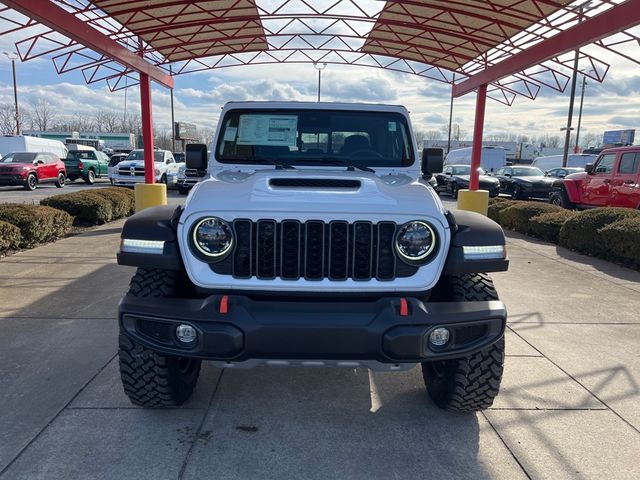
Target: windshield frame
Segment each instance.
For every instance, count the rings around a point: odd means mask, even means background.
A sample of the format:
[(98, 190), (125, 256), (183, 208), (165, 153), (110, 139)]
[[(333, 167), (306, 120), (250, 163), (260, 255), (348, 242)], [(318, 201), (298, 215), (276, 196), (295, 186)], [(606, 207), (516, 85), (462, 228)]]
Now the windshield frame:
[[(394, 169), (415, 167), (419, 160), (416, 151), (410, 121), (402, 112), (385, 110), (305, 108), (301, 107), (274, 107), (257, 109), (247, 108), (233, 108), (223, 112), (213, 148), (213, 159), (222, 166), (233, 165), (272, 166), (272, 160), (298, 168), (318, 166), (327, 167), (344, 167), (334, 160), (340, 160), (357, 168), (363, 167)], [(295, 143), (284, 147), (290, 150), (285, 153), (264, 153), (260, 150), (275, 149), (270, 145), (244, 143), (252, 152), (244, 155), (238, 154), (222, 155), (226, 144), (236, 151), (238, 146), (244, 144), (238, 142), (241, 115), (297, 117), (298, 122), (303, 115), (302, 127), (296, 122)], [(344, 116), (368, 116), (383, 117), (373, 120), (368, 133), (374, 134), (373, 128), (377, 127), (378, 131), (386, 133), (384, 129), (389, 127), (389, 135), (397, 142), (394, 146), (386, 147), (386, 140), (377, 140), (377, 146), (371, 140), (368, 149), (374, 152), (371, 156), (335, 153), (334, 148), (344, 147), (344, 126), (345, 118), (333, 121), (331, 115)], [(298, 149), (305, 144), (302, 137), (309, 134), (329, 137), (342, 135), (342, 143), (333, 143), (335, 139), (330, 139), (322, 144), (327, 150), (310, 148), (313, 152)], [(349, 136), (361, 134), (358, 128), (349, 125)], [(383, 157), (380, 148), (390, 148), (393, 156)], [(225, 140), (228, 129), (235, 129), (232, 140)], [(318, 121), (317, 128), (313, 131), (313, 120), (322, 116), (327, 117)], [(391, 126), (392, 122), (396, 123), (393, 131)], [(384, 121), (388, 123), (385, 128)]]

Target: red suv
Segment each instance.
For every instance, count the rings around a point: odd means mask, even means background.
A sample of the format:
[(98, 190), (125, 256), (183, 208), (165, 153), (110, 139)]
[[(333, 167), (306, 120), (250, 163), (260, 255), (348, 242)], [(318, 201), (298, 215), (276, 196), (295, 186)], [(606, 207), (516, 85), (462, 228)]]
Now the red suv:
[(550, 203), (569, 208), (576, 208), (580, 209), (607, 206), (632, 208), (636, 209), (640, 208), (640, 146), (610, 148), (601, 153), (594, 164), (586, 164), (585, 172), (575, 173), (555, 182), (550, 197)]
[(18, 152), (11, 153), (0, 159), (0, 186), (15, 185), (21, 185), (28, 190), (35, 190), (38, 184), (46, 182), (55, 182), (56, 187), (60, 188), (64, 187), (66, 176), (66, 171), (65, 164), (56, 155), (49, 153)]

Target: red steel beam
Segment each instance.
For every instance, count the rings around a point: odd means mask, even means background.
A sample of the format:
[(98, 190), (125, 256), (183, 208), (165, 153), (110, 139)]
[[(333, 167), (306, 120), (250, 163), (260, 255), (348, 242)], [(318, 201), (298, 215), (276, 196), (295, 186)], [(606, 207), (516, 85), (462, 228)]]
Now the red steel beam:
[(140, 73), (140, 80), (141, 114), (142, 125), (144, 156), (145, 184), (151, 184), (155, 183), (155, 163), (154, 152), (153, 131), (152, 108), (151, 92), (150, 77), (144, 73)]
[(474, 125), (474, 131), (472, 147), (471, 167), (469, 185), (469, 190), (474, 191), (479, 190), (479, 169), (481, 165), (482, 146), (486, 99), (487, 95), (487, 83), (479, 86), (477, 94), (476, 107)]
[(519, 72), (557, 56), (576, 49), (582, 46), (615, 34), (640, 24), (640, 0), (629, 0), (625, 2), (614, 6), (602, 13), (581, 22), (574, 26), (569, 28), (486, 69), (453, 87), (453, 96), (458, 97), (473, 91), (482, 85), (490, 83)]
[(161, 69), (153, 65), (115, 41), (48, 0), (1, 0), (5, 5), (26, 16), (31, 18), (65, 36), (95, 51), (111, 58), (118, 63), (134, 71), (147, 75), (156, 82), (168, 88), (173, 88), (174, 84), (172, 77)]

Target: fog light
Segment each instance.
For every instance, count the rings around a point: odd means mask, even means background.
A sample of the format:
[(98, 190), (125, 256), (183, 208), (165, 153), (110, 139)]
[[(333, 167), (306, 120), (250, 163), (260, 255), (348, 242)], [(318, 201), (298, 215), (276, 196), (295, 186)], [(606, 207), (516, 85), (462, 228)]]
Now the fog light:
[(184, 324), (180, 324), (176, 329), (176, 335), (179, 341), (186, 344), (193, 343), (196, 339), (197, 335), (197, 331), (192, 326)]
[(448, 329), (443, 327), (438, 327), (431, 332), (429, 336), (429, 341), (431, 345), (437, 347), (441, 347), (447, 344), (450, 337), (450, 333)]

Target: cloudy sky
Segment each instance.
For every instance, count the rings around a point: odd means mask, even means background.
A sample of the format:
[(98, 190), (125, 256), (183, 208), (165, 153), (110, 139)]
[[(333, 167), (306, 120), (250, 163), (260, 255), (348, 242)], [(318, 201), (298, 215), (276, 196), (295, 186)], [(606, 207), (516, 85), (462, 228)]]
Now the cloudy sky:
[[(201, 127), (215, 127), (222, 104), (232, 100), (316, 100), (317, 73), (311, 64), (273, 65), (236, 67), (179, 76), (175, 79), (176, 120), (196, 123)], [(450, 87), (443, 83), (407, 74), (363, 67), (328, 65), (322, 76), (322, 100), (403, 104), (410, 110), (414, 127), (419, 131), (437, 130), (448, 122)], [(50, 59), (41, 58), (17, 64), (18, 87), (20, 103), (27, 105), (44, 96), (60, 115), (72, 115), (77, 112), (88, 114), (103, 109), (124, 113), (124, 95), (123, 91), (111, 93), (104, 84), (86, 85), (80, 72), (57, 75)], [(582, 134), (592, 133), (600, 136), (604, 130), (640, 128), (640, 66), (616, 56), (600, 54), (600, 59), (612, 65), (603, 85), (589, 81), (585, 96)], [(564, 94), (544, 89), (535, 101), (519, 97), (511, 108), (492, 100), (487, 103), (485, 135), (507, 133), (519, 135), (560, 135), (559, 129), (565, 124), (569, 99), (568, 88)], [(473, 126), (475, 94), (456, 99), (454, 106), (454, 120), (470, 138)], [(170, 124), (169, 91), (156, 85), (153, 90), (154, 120), (157, 126), (167, 129)], [(0, 54), (0, 104), (11, 103), (13, 99), (10, 60)], [(137, 88), (130, 88), (128, 95), (128, 112), (139, 112), (139, 93)], [(5, 39), (0, 39), (0, 51), (13, 48)], [(633, 54), (640, 59), (640, 47)]]

